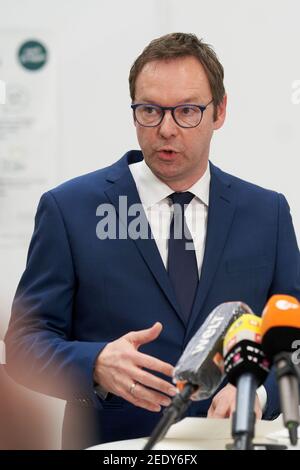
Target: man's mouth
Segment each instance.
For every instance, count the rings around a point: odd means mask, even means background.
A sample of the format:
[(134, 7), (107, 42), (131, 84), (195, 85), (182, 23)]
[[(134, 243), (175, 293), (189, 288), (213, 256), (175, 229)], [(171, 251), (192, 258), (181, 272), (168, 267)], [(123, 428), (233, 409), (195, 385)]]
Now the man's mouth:
[(159, 157), (164, 159), (166, 160), (170, 160), (174, 158), (176, 156), (178, 152), (172, 149), (159, 149), (158, 151)]

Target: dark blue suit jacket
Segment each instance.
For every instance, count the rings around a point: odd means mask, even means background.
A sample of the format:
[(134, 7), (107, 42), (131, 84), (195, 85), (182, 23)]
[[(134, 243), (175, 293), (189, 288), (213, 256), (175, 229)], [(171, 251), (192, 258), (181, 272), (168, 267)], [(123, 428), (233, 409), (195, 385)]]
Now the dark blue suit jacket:
[[(27, 265), (15, 297), (10, 325), (6, 338), (8, 370), (15, 379), (28, 386), (68, 401), (65, 426), (65, 437), (76, 431), (69, 418), (77, 412), (88, 414), (95, 430), (95, 437), (81, 441), (80, 446), (100, 442), (99, 431), (103, 441), (131, 438), (150, 434), (160, 415), (135, 407), (115, 395), (103, 402), (93, 391), (93, 368), (96, 357), (106, 344), (130, 331), (148, 328), (159, 320), (163, 325), (163, 331), (157, 340), (142, 347), (142, 351), (172, 364), (176, 363), (186, 345), (214, 307), (223, 302), (241, 300), (249, 305), (259, 315), (269, 297), (277, 293), (292, 295), (300, 299), (300, 258), (288, 205), (283, 195), (266, 190), (225, 173), (211, 164), (211, 182), (206, 245), (201, 277), (192, 313), (188, 325), (184, 324), (171, 284), (154, 240), (99, 239), (96, 235), (96, 228), (99, 218), (95, 212), (101, 203), (112, 203), (118, 212), (119, 195), (128, 195), (128, 206), (140, 201), (128, 164), (143, 159), (140, 151), (131, 151), (116, 163), (109, 167), (69, 181), (43, 195), (37, 211), (34, 234), (30, 246)], [(271, 373), (265, 384), (268, 396), (264, 418), (272, 420), (279, 412), (278, 394), (274, 378)], [(210, 401), (193, 403), (188, 414), (205, 417)]]

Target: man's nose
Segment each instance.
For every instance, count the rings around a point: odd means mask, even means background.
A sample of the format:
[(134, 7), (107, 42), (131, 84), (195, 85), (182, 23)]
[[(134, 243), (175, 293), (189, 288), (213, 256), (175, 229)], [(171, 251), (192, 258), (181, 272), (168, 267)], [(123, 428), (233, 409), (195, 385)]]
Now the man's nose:
[(166, 110), (164, 116), (163, 120), (159, 126), (159, 133), (162, 137), (167, 138), (177, 135), (178, 131), (178, 126), (174, 120), (172, 114), (170, 110)]

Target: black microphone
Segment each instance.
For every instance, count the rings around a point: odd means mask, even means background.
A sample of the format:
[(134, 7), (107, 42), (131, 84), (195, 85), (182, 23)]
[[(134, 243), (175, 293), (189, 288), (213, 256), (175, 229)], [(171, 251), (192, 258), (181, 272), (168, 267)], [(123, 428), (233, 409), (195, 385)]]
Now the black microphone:
[(300, 304), (297, 299), (291, 296), (283, 295), (274, 295), (269, 300), (263, 312), (262, 319), (262, 346), (271, 363), (275, 366), (279, 390), (281, 409), (283, 416), (283, 421), (285, 426), (288, 430), (291, 444), (296, 445), (298, 441), (298, 437), (297, 432), (300, 421), (299, 412), (299, 396), (300, 370), (293, 358), (293, 345), (294, 341), (300, 340)]
[(269, 371), (269, 362), (266, 358), (262, 350), (261, 343), (261, 318), (253, 314), (244, 314), (232, 324), (227, 333), (224, 340), (224, 349), (223, 349), (225, 369), (229, 382), (237, 387), (236, 404), (236, 409), (232, 416), (232, 436), (234, 440), (233, 450), (249, 450), (253, 449), (252, 440), (254, 436), (255, 420), (254, 406), (257, 387), (263, 383), (267, 376)]
[(216, 390), (221, 383), (224, 377), (223, 350), (223, 339), (227, 330), (234, 320), (246, 312), (252, 312), (249, 306), (241, 302), (227, 302), (220, 305), (213, 310), (188, 344), (174, 369), (173, 380), (180, 392), (173, 399), (171, 404), (166, 408), (162, 417), (154, 430), (143, 450), (151, 450), (156, 443), (164, 437), (171, 425), (182, 417), (192, 400), (203, 400), (210, 397)]

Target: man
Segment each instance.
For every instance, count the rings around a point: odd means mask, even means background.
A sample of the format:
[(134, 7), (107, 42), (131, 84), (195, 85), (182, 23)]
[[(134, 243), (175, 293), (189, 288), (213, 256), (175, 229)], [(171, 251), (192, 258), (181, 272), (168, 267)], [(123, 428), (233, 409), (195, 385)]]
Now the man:
[[(214, 307), (226, 301), (243, 300), (258, 314), (273, 293), (286, 293), (300, 298), (300, 265), (299, 252), (287, 202), (283, 196), (263, 189), (226, 174), (209, 162), (209, 151), (212, 134), (224, 124), (226, 110), (226, 96), (223, 83), (223, 69), (212, 49), (192, 34), (173, 33), (152, 41), (134, 63), (129, 76), (134, 121), (141, 150), (129, 152), (116, 163), (109, 167), (70, 181), (43, 195), (37, 213), (35, 229), (29, 251), (28, 262), (15, 298), (11, 322), (6, 339), (9, 370), (15, 379), (38, 390), (67, 400), (63, 439), (65, 448), (149, 435), (175, 392), (171, 382), (172, 370), (187, 343)], [(187, 412), (193, 416), (228, 417), (234, 408), (236, 389), (224, 384), (212, 400), (194, 403)], [(272, 419), (280, 412), (274, 378), (272, 373), (258, 393), (255, 406), (257, 416)], [(148, 236), (136, 237), (132, 206), (143, 203), (140, 222), (147, 221)], [(181, 226), (185, 232), (179, 241), (175, 235), (176, 207), (183, 207)], [(118, 224), (113, 226), (113, 236), (106, 237), (104, 227), (115, 216)], [(77, 437), (83, 418), (89, 418), (87, 428)], [(192, 238), (193, 249), (183, 249), (182, 242)], [(122, 206), (125, 196), (128, 210), (125, 215)], [(103, 217), (113, 208), (110, 219)]]

